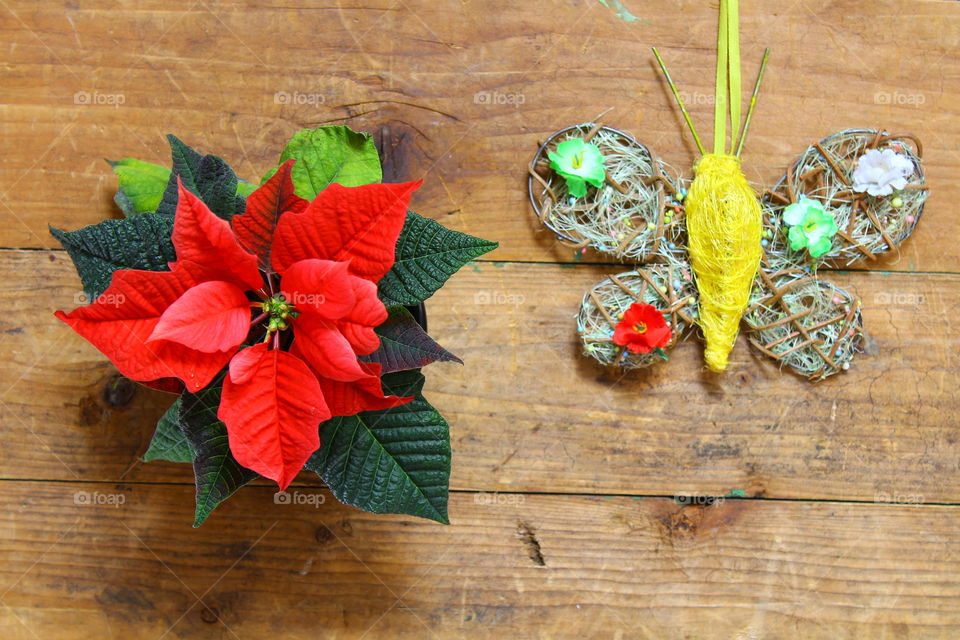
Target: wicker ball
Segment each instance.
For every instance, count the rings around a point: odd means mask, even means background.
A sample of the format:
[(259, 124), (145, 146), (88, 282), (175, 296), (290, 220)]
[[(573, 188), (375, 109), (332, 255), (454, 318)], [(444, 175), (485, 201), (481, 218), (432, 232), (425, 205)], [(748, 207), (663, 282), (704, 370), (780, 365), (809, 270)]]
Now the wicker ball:
[[(783, 209), (803, 195), (818, 201), (833, 215), (839, 229), (831, 250), (816, 260), (846, 265), (893, 251), (911, 234), (922, 213), (927, 194), (921, 159), (923, 147), (914, 136), (907, 134), (894, 135), (874, 129), (849, 129), (837, 132), (812, 145), (795, 161), (773, 189), (767, 190), (762, 197), (764, 211), (766, 248), (771, 266), (777, 268), (813, 261), (805, 250), (797, 251), (790, 249), (782, 219)], [(860, 157), (870, 149), (890, 149), (912, 161), (913, 169), (905, 189), (887, 196), (873, 196), (852, 191), (853, 173)]]
[[(678, 186), (668, 167), (651, 153), (649, 149), (624, 132), (608, 127), (587, 123), (566, 128), (552, 134), (539, 149), (529, 168), (528, 188), (531, 203), (541, 222), (557, 235), (559, 241), (575, 248), (590, 247), (600, 252), (611, 254), (623, 261), (646, 262), (654, 258), (663, 244), (681, 244), (684, 229), (682, 208), (676, 198)], [(573, 138), (582, 138), (598, 146), (603, 156), (608, 179), (599, 189), (589, 186), (586, 196), (577, 199), (568, 195), (566, 181), (549, 167), (548, 152), (555, 150), (560, 143)]]
[(782, 271), (761, 270), (752, 291), (750, 305), (744, 315), (747, 337), (753, 347), (813, 381), (820, 380), (847, 369), (861, 346), (863, 331), (859, 300), (847, 292), (801, 269), (787, 269)]
[(633, 353), (613, 343), (614, 328), (624, 312), (634, 303), (640, 302), (652, 305), (662, 312), (672, 330), (671, 341), (663, 350), (670, 349), (696, 321), (698, 299), (689, 264), (680, 260), (672, 260), (666, 263), (656, 263), (608, 277), (596, 285), (585, 295), (577, 318), (579, 335), (583, 343), (583, 352), (602, 364), (618, 366), (625, 369), (645, 367), (663, 360), (657, 353), (644, 354)]

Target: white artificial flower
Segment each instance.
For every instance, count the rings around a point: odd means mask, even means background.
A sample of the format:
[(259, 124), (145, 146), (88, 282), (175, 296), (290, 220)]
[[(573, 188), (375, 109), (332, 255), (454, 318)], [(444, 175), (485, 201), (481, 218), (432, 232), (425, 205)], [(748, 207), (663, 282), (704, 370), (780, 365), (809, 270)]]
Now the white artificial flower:
[(871, 149), (859, 158), (857, 166), (853, 173), (853, 190), (859, 192), (865, 192), (872, 196), (884, 196), (889, 195), (895, 190), (902, 190), (907, 185), (907, 177), (912, 174), (914, 167), (910, 159), (888, 148), (883, 150)]

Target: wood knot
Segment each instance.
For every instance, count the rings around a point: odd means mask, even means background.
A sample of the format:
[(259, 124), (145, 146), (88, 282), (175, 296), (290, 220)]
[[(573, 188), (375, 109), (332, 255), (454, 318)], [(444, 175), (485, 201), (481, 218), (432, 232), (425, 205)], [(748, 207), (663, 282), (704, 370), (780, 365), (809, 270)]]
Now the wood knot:
[(532, 526), (520, 520), (517, 524), (517, 534), (521, 539), (526, 547), (529, 558), (536, 566), (546, 566), (540, 543), (536, 535), (536, 531)]
[(739, 500), (728, 500), (724, 497), (709, 497), (698, 494), (683, 502), (676, 500), (659, 500), (654, 503), (654, 509), (651, 516), (657, 526), (661, 538), (672, 546), (677, 547), (692, 546), (699, 539), (715, 535), (732, 526), (749, 501)]
[(211, 624), (215, 623), (219, 621), (219, 610), (215, 607), (204, 607), (201, 611), (201, 619), (206, 623)]
[(661, 514), (657, 518), (663, 537), (667, 538), (672, 544), (678, 541), (685, 542), (690, 542), (697, 536), (707, 504), (682, 505), (679, 510)]
[(741, 371), (735, 375), (735, 382), (736, 386), (741, 387), (745, 387), (750, 385), (753, 381), (753, 377), (749, 372), (745, 371)]
[(318, 543), (322, 545), (327, 543), (334, 539), (334, 535), (326, 525), (320, 525), (317, 529), (315, 533), (315, 538)]
[(81, 426), (91, 426), (99, 423), (103, 417), (104, 410), (97, 401), (95, 396), (87, 395), (80, 400), (79, 405), (79, 414), (78, 421)]
[(378, 132), (374, 133), (375, 144), (380, 154), (381, 160), (381, 168), (384, 182), (403, 182), (410, 173), (411, 160), (409, 143), (412, 138), (412, 130), (397, 122), (383, 124)]

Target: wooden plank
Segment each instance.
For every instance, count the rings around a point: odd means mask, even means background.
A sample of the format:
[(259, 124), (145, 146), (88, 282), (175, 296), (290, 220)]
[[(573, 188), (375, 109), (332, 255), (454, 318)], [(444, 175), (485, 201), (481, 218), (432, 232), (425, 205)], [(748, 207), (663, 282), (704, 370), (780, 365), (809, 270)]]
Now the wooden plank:
[[(0, 494), (0, 574), (3, 584), (0, 632), (8, 640), (65, 637), (76, 639), (133, 638), (413, 638), (672, 639), (705, 638), (790, 638), (844, 640), (871, 638), (949, 639), (960, 634), (958, 507), (730, 500), (707, 507), (677, 505), (673, 500), (476, 494), (454, 495), (449, 528), (403, 517), (373, 516), (339, 505), (320, 490), (302, 489), (300, 495), (328, 501), (318, 507), (274, 504), (268, 488), (246, 488), (199, 530), (189, 529), (191, 487), (3, 482)], [(89, 503), (123, 499), (121, 506)]]
[[(427, 305), (432, 334), (465, 360), (466, 365), (436, 364), (427, 369), (427, 395), (450, 420), (455, 456), (452, 485), (459, 489), (671, 495), (684, 491), (721, 496), (733, 490), (771, 497), (871, 500), (884, 495), (922, 495), (927, 501), (956, 502), (960, 493), (960, 445), (957, 441), (956, 393), (960, 380), (956, 360), (960, 340), (951, 322), (960, 304), (960, 276), (868, 273), (830, 274), (830, 279), (863, 297), (863, 315), (877, 355), (860, 355), (850, 371), (815, 385), (783, 371), (754, 353), (740, 337), (729, 372), (719, 377), (703, 372), (700, 345), (693, 339), (674, 350), (669, 363), (623, 376), (580, 356), (573, 316), (586, 289), (611, 271), (603, 267), (481, 263), (465, 268)], [(65, 480), (190, 481), (189, 469), (166, 463), (135, 464), (170, 396), (139, 389), (126, 404), (121, 392), (112, 406), (102, 394), (114, 370), (100, 354), (52, 317), (52, 308), (71, 308), (80, 285), (64, 252), (1, 251), (0, 280), (10, 284), (0, 293), (0, 377), (6, 384), (0, 392), (0, 468), (5, 478), (44, 478)]]
[[(537, 227), (526, 200), (525, 165), (541, 139), (556, 129), (591, 119), (613, 107), (605, 122), (630, 131), (687, 176), (693, 159), (691, 142), (653, 63), (649, 46), (660, 45), (704, 136), (709, 139), (716, 12), (715, 4), (698, 1), (625, 3), (643, 21), (626, 23), (595, 0), (443, 2), (370, 0), (358, 6), (300, 9), (288, 5), (234, 7), (233, 3), (97, 2), (54, 6), (11, 0), (0, 15), (5, 50), (4, 105), (0, 106), (0, 130), (6, 143), (0, 170), (4, 189), (0, 247), (52, 247), (47, 222), (73, 229), (111, 215), (114, 180), (102, 159), (129, 156), (167, 163), (163, 134), (174, 131), (190, 143), (226, 157), (244, 177), (256, 178), (274, 163), (283, 142), (300, 127), (340, 121), (402, 142), (392, 158), (391, 178), (429, 178), (413, 202), (418, 210), (460, 230), (501, 241), (498, 260), (570, 261), (573, 253)], [(768, 0), (744, 3), (741, 24), (746, 78), (751, 78), (763, 46), (773, 46), (773, 56), (745, 155), (745, 173), (758, 184), (770, 185), (809, 143), (846, 126), (876, 126), (917, 133), (925, 142), (929, 180), (934, 189), (922, 223), (902, 254), (873, 266), (897, 270), (958, 271), (953, 244), (960, 231), (960, 220), (948, 206), (960, 197), (960, 59), (954, 55), (960, 31), (960, 4), (945, 1), (805, 2)]]

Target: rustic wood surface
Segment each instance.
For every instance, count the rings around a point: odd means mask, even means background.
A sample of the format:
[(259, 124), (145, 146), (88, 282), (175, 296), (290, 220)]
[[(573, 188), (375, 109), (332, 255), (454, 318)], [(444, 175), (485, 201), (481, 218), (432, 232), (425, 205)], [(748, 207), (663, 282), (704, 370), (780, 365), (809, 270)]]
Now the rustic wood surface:
[[(710, 129), (716, 2), (621, 0), (635, 21), (595, 0), (512, 2), (505, 0), (373, 0), (322, 7), (281, 3), (114, 1), (48, 3), (0, 0), (0, 46), (3, 50), (0, 179), (0, 500), (0, 638), (624, 638), (677, 639), (960, 638), (960, 449), (957, 412), (960, 288), (955, 205), (960, 195), (960, 2), (745, 0), (741, 3), (746, 78), (768, 44), (774, 52), (745, 156), (746, 175), (758, 185), (770, 185), (804, 146), (844, 126), (877, 126), (920, 136), (932, 191), (922, 222), (898, 255), (823, 277), (861, 296), (870, 346), (848, 372), (813, 386), (759, 357), (740, 340), (725, 376), (704, 373), (697, 339), (678, 346), (669, 364), (620, 377), (579, 356), (573, 316), (585, 289), (618, 267), (589, 252), (580, 260), (537, 226), (526, 199), (524, 165), (550, 131), (597, 117), (632, 133), (687, 176), (694, 151), (648, 52), (660, 46), (703, 134)], [(374, 132), (385, 149), (387, 179), (427, 178), (414, 200), (416, 210), (459, 230), (497, 240), (502, 247), (455, 277), (428, 305), (432, 334), (467, 362), (428, 368), (427, 395), (450, 420), (454, 455), (450, 527), (342, 508), (305, 473), (296, 488), (322, 505), (274, 505), (267, 484), (242, 489), (199, 530), (191, 529), (191, 474), (183, 465), (138, 462), (169, 396), (123, 384), (103, 357), (51, 317), (52, 308), (72, 308), (81, 288), (69, 260), (46, 231), (48, 223), (71, 230), (115, 215), (114, 180), (104, 160), (132, 156), (167, 164), (166, 132), (227, 159), (243, 177), (255, 179), (274, 163), (284, 140), (300, 128), (329, 122)]]
[[(950, 502), (960, 495), (960, 450), (954, 413), (960, 374), (954, 363), (960, 342), (950, 320), (960, 306), (960, 275), (877, 273), (830, 274), (829, 280), (862, 296), (872, 355), (863, 353), (848, 372), (813, 385), (755, 354), (741, 338), (726, 375), (703, 372), (702, 348), (695, 334), (671, 353), (671, 363), (622, 376), (579, 356), (572, 316), (584, 292), (610, 270), (606, 267), (479, 262), (459, 273), (428, 305), (431, 334), (465, 360), (465, 366), (443, 363), (427, 368), (429, 397), (450, 420), (456, 456), (452, 486), (466, 490), (602, 492), (637, 495), (670, 495), (681, 490), (723, 495), (736, 489), (751, 496), (872, 501), (878, 492), (921, 494), (929, 501)], [(7, 251), (0, 255), (0, 278), (12, 282), (20, 272), (35, 274), (28, 284), (0, 294), (0, 305), (9, 311), (0, 328), (0, 369), (10, 384), (4, 397), (0, 467), (7, 478), (100, 481), (190, 481), (190, 471), (172, 463), (136, 463), (171, 396), (130, 385), (115, 389), (116, 371), (94, 348), (39, 308), (70, 307), (80, 289), (71, 262), (62, 251)], [(64, 425), (72, 425), (74, 437), (64, 437)], [(901, 302), (884, 306), (884, 297)]]
[[(55, 638), (306, 638), (631, 638), (654, 640), (701, 638), (953, 638), (960, 616), (955, 605), (960, 587), (947, 577), (960, 569), (958, 528), (949, 525), (954, 507), (732, 500), (707, 506), (680, 506), (672, 500), (512, 494), (453, 494), (450, 507), (455, 526), (444, 527), (400, 517), (371, 516), (339, 505), (321, 489), (305, 489), (320, 505), (274, 505), (270, 489), (258, 487), (241, 492), (201, 530), (190, 532), (189, 548), (171, 523), (190, 519), (190, 487), (5, 481), (0, 492), (5, 536), (0, 574), (13, 588), (5, 596), (0, 631), (5, 639)], [(87, 504), (107, 497), (123, 505)]]

